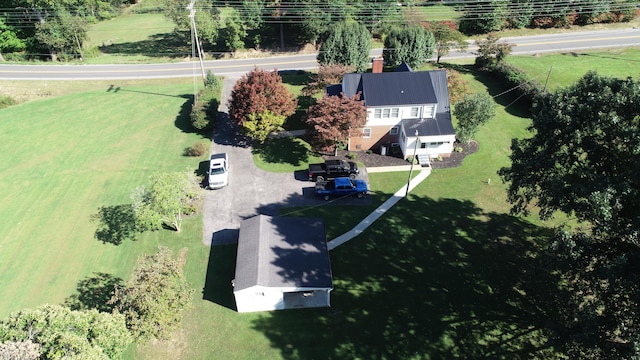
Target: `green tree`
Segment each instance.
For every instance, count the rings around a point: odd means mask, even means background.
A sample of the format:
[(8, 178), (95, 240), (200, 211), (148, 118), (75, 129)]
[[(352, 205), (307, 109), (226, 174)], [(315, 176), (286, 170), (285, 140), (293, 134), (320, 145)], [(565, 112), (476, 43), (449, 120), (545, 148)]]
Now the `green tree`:
[(317, 58), (320, 65), (328, 65), (337, 64), (355, 67), (357, 71), (362, 72), (366, 70), (369, 65), (369, 55), (371, 47), (371, 36), (366, 27), (354, 22), (340, 22), (331, 26), (327, 32), (322, 44)]
[(48, 18), (44, 21), (36, 24), (36, 28), (35, 39), (49, 51), (51, 59), (55, 61), (59, 56), (63, 58), (69, 58), (82, 57), (82, 45), (87, 36), (88, 22), (83, 16), (73, 15), (63, 8), (58, 8), (55, 13), (57, 16)]
[(339, 144), (347, 142), (349, 137), (361, 134), (361, 129), (366, 123), (366, 110), (363, 101), (359, 100), (361, 95), (357, 94), (350, 98), (344, 95), (338, 96), (330, 96), (326, 95), (315, 104), (308, 108), (305, 121), (310, 129), (311, 137), (311, 144), (315, 149), (325, 151), (336, 150)]
[(261, 143), (265, 141), (270, 133), (281, 129), (285, 121), (285, 117), (282, 115), (277, 115), (268, 110), (263, 111), (265, 112), (249, 114), (246, 121), (243, 122), (242, 126), (245, 133), (253, 139)]
[(172, 332), (180, 328), (184, 310), (192, 306), (193, 290), (183, 275), (183, 267), (186, 260), (186, 248), (182, 249), (176, 258), (171, 250), (165, 247), (159, 247), (159, 251), (154, 254), (140, 257), (129, 279), (123, 288), (116, 288), (110, 303), (114, 305), (116, 314), (123, 314), (126, 321), (127, 326), (137, 339), (145, 341), (155, 338), (160, 339), (167, 339)]
[(459, 26), (460, 31), (468, 35), (488, 33), (503, 30), (507, 23), (507, 6), (510, 0), (486, 0), (488, 1), (470, 2), (466, 2), (463, 6), (463, 16)]
[[(215, 44), (218, 37), (218, 33), (220, 21), (220, 15), (217, 7), (215, 7), (213, 2), (205, 1), (196, 2), (194, 18), (199, 39), (210, 44)], [(189, 38), (191, 30), (191, 12), (186, 7), (189, 3), (179, 0), (163, 0), (162, 7), (165, 16), (171, 20), (175, 25), (175, 32), (185, 38)]]
[(469, 143), (480, 128), (495, 116), (495, 107), (491, 96), (485, 93), (479, 93), (472, 95), (465, 95), (461, 101), (455, 104), (453, 114), (457, 120), (457, 127), (456, 132), (458, 139), (462, 142)]
[(229, 108), (229, 115), (232, 121), (241, 126), (247, 120), (249, 115), (262, 113), (268, 110), (274, 114), (280, 116), (288, 117), (294, 113), (297, 105), (297, 100), (288, 90), (283, 84), (281, 76), (275, 71), (270, 72), (256, 68), (242, 77), (235, 85), (228, 104)]
[(117, 314), (101, 313), (96, 310), (82, 311), (73, 311), (65, 307), (54, 305), (46, 305), (33, 309), (27, 309), (16, 312), (0, 322), (0, 342), (19, 342), (30, 341), (41, 346), (42, 358), (49, 359), (65, 358), (74, 359), (118, 359), (132, 340), (131, 335), (127, 329), (124, 316)]
[(243, 26), (247, 32), (247, 39), (245, 39), (245, 43), (249, 44), (257, 48), (261, 45), (263, 29), (265, 25), (265, 22), (263, 17), (263, 13), (265, 9), (265, 0), (242, 0), (239, 11), (242, 15), (241, 20), (243, 22)]
[(14, 31), (13, 27), (6, 25), (4, 19), (0, 18), (0, 61), (4, 60), (2, 56), (3, 53), (8, 53), (13, 52), (20, 51), (24, 50), (26, 46), (24, 42), (20, 39), (19, 39)]
[(630, 359), (639, 356), (640, 315), (637, 304), (640, 294), (640, 241), (640, 184), (637, 176), (640, 161), (640, 81), (605, 77), (590, 71), (571, 86), (538, 96), (532, 109), (531, 138), (512, 140), (511, 166), (500, 168), (499, 174), (508, 185), (507, 198), (514, 214), (528, 214), (534, 205), (541, 219), (550, 219), (557, 211), (568, 215), (579, 227), (572, 229), (568, 227), (558, 233), (550, 251), (561, 265), (563, 290), (569, 296), (561, 318), (557, 319), (558, 334), (565, 334), (559, 341), (570, 358), (593, 359)]
[(435, 49), (435, 40), (433, 34), (419, 25), (397, 27), (391, 30), (384, 41), (383, 57), (387, 66), (396, 66), (405, 61), (410, 67), (419, 67), (432, 57)]
[(494, 34), (490, 34), (483, 40), (476, 40), (476, 44), (478, 48), (478, 55), (475, 61), (475, 66), (482, 68), (489, 68), (503, 62), (503, 61), (511, 52), (514, 45), (509, 43), (501, 42), (499, 37)]
[(436, 63), (440, 62), (441, 57), (445, 56), (449, 53), (451, 49), (456, 49), (460, 51), (463, 51), (467, 49), (468, 45), (463, 34), (455, 29), (455, 23), (452, 27), (450, 22), (436, 22), (429, 25), (428, 29), (433, 35), (435, 43), (436, 57)]
[(532, 108), (532, 138), (512, 140), (511, 166), (500, 170), (501, 176), (510, 183), (508, 194), (509, 201), (514, 204), (513, 211), (526, 213), (532, 202), (539, 206), (541, 218), (547, 219), (556, 211), (574, 215), (581, 221), (589, 222), (598, 233), (608, 234), (635, 235), (640, 228), (640, 188), (635, 174), (640, 167), (640, 82), (604, 77), (590, 71), (573, 85), (555, 92), (542, 94)]
[(535, 7), (534, 0), (511, 0), (507, 6), (507, 20), (509, 28), (518, 28), (518, 29), (526, 27), (530, 25), (535, 11)]
[(136, 220), (136, 223), (140, 230), (158, 230), (165, 226), (179, 232), (181, 229), (182, 219), (183, 215), (188, 214), (194, 211), (196, 202), (201, 196), (200, 192), (199, 181), (192, 172), (186, 171), (184, 172), (162, 173), (155, 174), (152, 178), (152, 183), (150, 187), (140, 187), (135, 189), (131, 197), (133, 202), (133, 208)]
[(224, 41), (226, 47), (229, 51), (234, 52), (239, 49), (244, 48), (245, 45), (244, 40), (247, 35), (246, 29), (245, 29), (239, 13), (236, 9), (231, 9), (225, 20), (225, 28), (221, 30), (221, 37)]

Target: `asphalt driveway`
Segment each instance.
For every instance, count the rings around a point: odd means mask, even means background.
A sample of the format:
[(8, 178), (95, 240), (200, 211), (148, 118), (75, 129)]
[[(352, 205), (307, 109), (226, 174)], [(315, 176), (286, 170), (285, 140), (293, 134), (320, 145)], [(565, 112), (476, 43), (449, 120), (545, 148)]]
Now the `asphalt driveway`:
[[(237, 131), (236, 127), (231, 124), (228, 118), (226, 100), (224, 100), (219, 109), (220, 113), (217, 126), (213, 136), (212, 153), (227, 152), (229, 161), (229, 186), (216, 190), (207, 190), (205, 198), (203, 214), (203, 242), (207, 245), (229, 244), (237, 242), (241, 220), (260, 214), (278, 216), (281, 207), (325, 205), (339, 205), (343, 200), (329, 204), (314, 196), (314, 183), (307, 181), (305, 170), (297, 173), (274, 173), (262, 171), (255, 166), (252, 157), (250, 141)], [(227, 99), (233, 86), (239, 77), (227, 77), (225, 81), (222, 99)], [(364, 204), (371, 200), (366, 199), (352, 199)], [(344, 199), (351, 203), (350, 199)]]

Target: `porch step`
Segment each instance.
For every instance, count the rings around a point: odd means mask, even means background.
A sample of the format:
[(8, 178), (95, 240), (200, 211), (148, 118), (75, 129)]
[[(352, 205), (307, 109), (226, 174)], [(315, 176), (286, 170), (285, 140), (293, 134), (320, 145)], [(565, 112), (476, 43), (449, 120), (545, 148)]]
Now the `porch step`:
[(422, 167), (429, 167), (430, 165), (430, 160), (428, 155), (416, 155), (418, 162)]

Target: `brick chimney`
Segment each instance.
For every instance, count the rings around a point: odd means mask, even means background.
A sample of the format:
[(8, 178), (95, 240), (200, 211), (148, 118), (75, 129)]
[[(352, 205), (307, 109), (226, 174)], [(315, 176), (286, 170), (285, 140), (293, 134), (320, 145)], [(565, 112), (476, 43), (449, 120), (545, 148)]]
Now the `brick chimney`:
[(382, 73), (383, 71), (383, 65), (384, 61), (382, 57), (377, 57), (372, 59), (372, 73)]

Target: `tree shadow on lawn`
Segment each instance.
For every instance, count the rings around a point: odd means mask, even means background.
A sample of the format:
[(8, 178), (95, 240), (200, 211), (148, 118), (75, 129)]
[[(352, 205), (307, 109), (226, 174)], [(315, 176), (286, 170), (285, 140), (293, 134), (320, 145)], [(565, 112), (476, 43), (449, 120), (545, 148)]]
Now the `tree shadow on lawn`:
[[(542, 249), (550, 231), (505, 214), (485, 213), (471, 202), (452, 199), (435, 200), (411, 195), (408, 200), (402, 200), (363, 234), (331, 252), (334, 285), (331, 308), (273, 312), (253, 321), (253, 327), (266, 335), (274, 346), (280, 348), (284, 359), (367, 358), (371, 359), (396, 358), (529, 358), (553, 353), (554, 340), (553, 321), (558, 318), (566, 295), (558, 286), (559, 279)], [(343, 215), (336, 208), (326, 222)]]
[(137, 231), (134, 212), (132, 204), (120, 204), (122, 205), (106, 206), (99, 207), (98, 212), (90, 216), (91, 222), (98, 222), (98, 227), (95, 232), (94, 236), (97, 240), (115, 245), (120, 245), (123, 241), (130, 240), (135, 240)]
[(77, 293), (69, 297), (64, 301), (64, 305), (69, 307), (72, 310), (86, 310), (95, 309), (101, 312), (110, 312), (114, 309), (108, 302), (111, 298), (115, 288), (123, 286), (123, 280), (108, 273), (94, 272), (93, 275), (86, 278), (78, 282), (77, 289)]
[(309, 149), (292, 137), (283, 137), (285, 138), (268, 139), (262, 144), (254, 144), (253, 154), (259, 154), (266, 163), (282, 163), (297, 166), (307, 162), (312, 153)]
[(504, 107), (506, 111), (512, 115), (522, 118), (530, 118), (531, 116), (530, 110), (531, 104), (523, 97), (519, 97), (520, 93), (514, 91), (504, 92), (511, 89), (507, 88), (489, 72), (479, 70), (472, 65), (462, 65), (441, 63), (440, 65), (446, 69), (452, 69), (461, 73), (473, 75), (475, 79), (483, 84), (487, 87), (488, 92), (494, 99), (497, 103)]
[(151, 35), (149, 39), (135, 42), (118, 43), (99, 47), (100, 52), (107, 54), (117, 54), (133, 56), (141, 55), (151, 57), (185, 58), (191, 56), (192, 51), (190, 46), (186, 46), (184, 41), (181, 37), (174, 33), (166, 33), (164, 34), (157, 34)]

